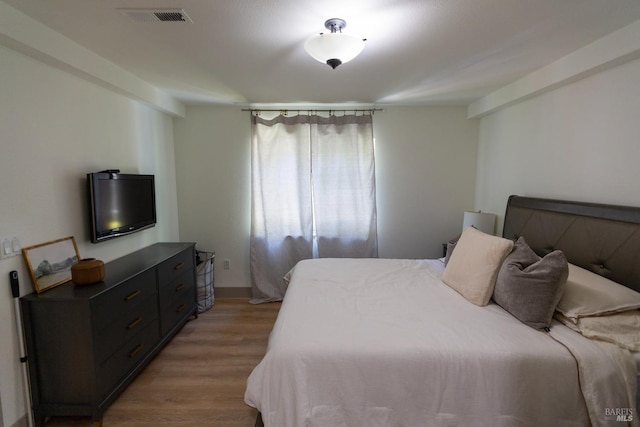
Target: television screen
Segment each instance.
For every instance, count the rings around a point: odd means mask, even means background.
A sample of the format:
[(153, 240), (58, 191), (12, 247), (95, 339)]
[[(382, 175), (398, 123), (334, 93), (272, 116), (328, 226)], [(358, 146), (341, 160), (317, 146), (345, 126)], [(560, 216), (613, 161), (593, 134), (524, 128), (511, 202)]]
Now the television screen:
[(95, 243), (107, 239), (128, 234), (154, 226), (156, 222), (155, 189), (154, 175), (123, 174), (110, 172), (108, 173), (91, 173), (87, 175), (89, 197), (91, 241)]

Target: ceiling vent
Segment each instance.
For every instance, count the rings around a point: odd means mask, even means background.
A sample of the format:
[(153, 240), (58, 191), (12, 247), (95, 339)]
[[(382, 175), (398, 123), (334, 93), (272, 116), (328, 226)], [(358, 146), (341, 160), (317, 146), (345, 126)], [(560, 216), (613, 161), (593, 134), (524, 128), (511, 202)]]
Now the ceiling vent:
[(181, 9), (117, 9), (123, 14), (135, 22), (193, 22), (185, 12)]

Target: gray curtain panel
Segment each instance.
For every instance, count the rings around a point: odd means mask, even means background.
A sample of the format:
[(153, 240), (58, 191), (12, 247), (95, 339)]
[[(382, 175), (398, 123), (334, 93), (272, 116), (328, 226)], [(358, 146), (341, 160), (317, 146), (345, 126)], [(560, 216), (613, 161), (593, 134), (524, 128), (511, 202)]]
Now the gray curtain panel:
[(283, 277), (298, 261), (316, 257), (377, 257), (377, 228), (375, 186), (375, 163), (372, 120), (371, 114), (322, 117), (315, 115), (279, 116), (269, 121), (252, 114), (252, 223), (250, 255), (252, 290), (252, 303), (282, 300), (287, 290)]

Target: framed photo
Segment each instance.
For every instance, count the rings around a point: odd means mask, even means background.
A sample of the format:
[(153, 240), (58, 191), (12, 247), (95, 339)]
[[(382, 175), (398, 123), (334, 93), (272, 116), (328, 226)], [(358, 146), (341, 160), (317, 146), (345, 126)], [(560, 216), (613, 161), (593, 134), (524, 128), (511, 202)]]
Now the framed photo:
[(71, 266), (79, 261), (80, 257), (74, 237), (71, 236), (21, 249), (31, 276), (35, 291), (40, 293), (71, 280)]

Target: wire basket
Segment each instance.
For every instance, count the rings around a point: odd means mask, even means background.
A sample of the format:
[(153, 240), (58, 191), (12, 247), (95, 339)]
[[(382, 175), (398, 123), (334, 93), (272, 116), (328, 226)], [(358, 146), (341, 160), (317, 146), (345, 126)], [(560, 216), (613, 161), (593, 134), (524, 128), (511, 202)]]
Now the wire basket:
[(199, 314), (210, 309), (214, 303), (214, 268), (215, 252), (197, 251), (196, 281), (197, 287), (197, 310)]

